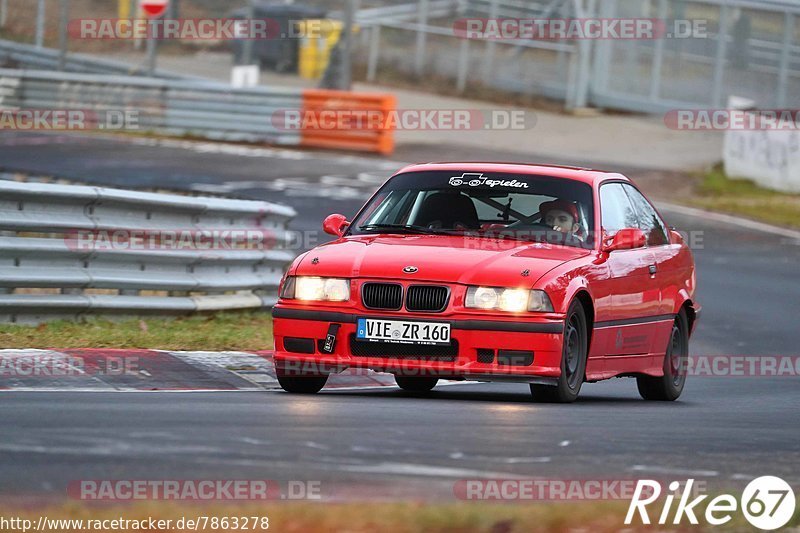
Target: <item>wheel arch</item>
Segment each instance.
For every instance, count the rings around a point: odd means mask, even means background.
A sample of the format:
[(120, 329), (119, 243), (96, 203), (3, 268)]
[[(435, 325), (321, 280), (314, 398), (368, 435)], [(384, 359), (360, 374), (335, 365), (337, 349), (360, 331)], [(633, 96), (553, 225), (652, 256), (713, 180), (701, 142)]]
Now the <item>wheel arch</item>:
[(587, 346), (591, 352), (591, 344), (593, 333), (593, 329), (595, 317), (595, 312), (592, 298), (588, 291), (584, 289), (580, 289), (574, 294), (572, 299), (580, 302), (584, 309), (587, 322), (587, 335), (588, 333)]
[(685, 312), (687, 320), (688, 332), (689, 336), (691, 336), (694, 330), (698, 314), (694, 306), (694, 303), (689, 299), (684, 301), (679, 310), (683, 310)]
[(687, 318), (689, 335), (691, 336), (693, 332), (700, 314), (700, 307), (694, 302), (692, 298), (687, 292), (682, 290), (679, 295), (674, 312), (676, 316), (682, 309), (685, 313)]

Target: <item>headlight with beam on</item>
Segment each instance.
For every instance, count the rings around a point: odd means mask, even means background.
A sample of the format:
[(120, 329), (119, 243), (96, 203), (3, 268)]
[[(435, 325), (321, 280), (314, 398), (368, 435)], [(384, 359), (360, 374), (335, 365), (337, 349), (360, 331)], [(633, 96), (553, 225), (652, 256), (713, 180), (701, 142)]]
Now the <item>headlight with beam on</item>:
[(538, 312), (553, 312), (553, 306), (545, 291), (510, 288), (499, 288), (470, 286), (467, 291), (465, 302), (465, 307), (490, 310), (495, 309), (510, 312), (521, 312), (525, 311)]
[(350, 296), (350, 282), (346, 279), (299, 276), (300, 277), (290, 277), (285, 281), (280, 298), (295, 299), (306, 301), (336, 301), (341, 302), (349, 300)]

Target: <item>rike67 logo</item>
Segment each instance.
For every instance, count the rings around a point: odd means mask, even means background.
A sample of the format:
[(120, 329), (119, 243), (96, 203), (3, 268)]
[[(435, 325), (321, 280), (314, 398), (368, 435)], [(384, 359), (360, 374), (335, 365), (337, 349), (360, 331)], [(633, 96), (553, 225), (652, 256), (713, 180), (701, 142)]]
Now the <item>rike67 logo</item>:
[(735, 514), (741, 512), (751, 525), (762, 530), (774, 530), (785, 526), (795, 514), (796, 502), (795, 495), (790, 485), (782, 479), (774, 476), (762, 476), (750, 482), (744, 490), (739, 501), (735, 496), (728, 494), (719, 495), (706, 502), (708, 495), (699, 495), (692, 499), (694, 480), (689, 478), (683, 487), (677, 480), (669, 484), (671, 494), (667, 494), (657, 519), (650, 516), (649, 511), (657, 511), (651, 505), (662, 497), (662, 486), (657, 480), (639, 480), (625, 519), (626, 526), (632, 524), (637, 513), (642, 524), (651, 524), (652, 519), (662, 526), (670, 522), (674, 525), (679, 525), (684, 518), (694, 525), (699, 525), (698, 516), (703, 517), (706, 524), (717, 526), (730, 522)]

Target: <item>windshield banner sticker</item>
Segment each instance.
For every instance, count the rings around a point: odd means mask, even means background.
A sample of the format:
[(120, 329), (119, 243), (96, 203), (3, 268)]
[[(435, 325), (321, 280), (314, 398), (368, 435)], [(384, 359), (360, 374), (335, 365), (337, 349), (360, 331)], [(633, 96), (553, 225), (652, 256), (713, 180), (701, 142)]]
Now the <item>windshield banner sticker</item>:
[(528, 183), (520, 182), (516, 180), (494, 180), (488, 179), (481, 173), (465, 173), (460, 176), (455, 176), (450, 178), (449, 185), (459, 187), (457, 186), (467, 185), (470, 187), (486, 186), (492, 188), (497, 186), (501, 187), (520, 188), (528, 188)]

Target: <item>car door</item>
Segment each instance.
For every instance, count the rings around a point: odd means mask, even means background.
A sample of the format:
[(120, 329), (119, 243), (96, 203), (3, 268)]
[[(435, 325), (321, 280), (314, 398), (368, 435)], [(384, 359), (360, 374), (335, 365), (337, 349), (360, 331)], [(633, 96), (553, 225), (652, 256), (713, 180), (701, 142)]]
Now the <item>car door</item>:
[(652, 324), (653, 332), (653, 352), (657, 354), (663, 354), (670, 337), (672, 325), (674, 319), (672, 315), (676, 306), (676, 301), (684, 274), (681, 269), (683, 262), (680, 256), (682, 249), (680, 244), (671, 244), (666, 226), (656, 210), (640, 191), (630, 184), (625, 184), (624, 188), (636, 211), (640, 229), (645, 233), (648, 249), (653, 254), (654, 266), (651, 272), (651, 282), (659, 289), (659, 304), (655, 319)]
[[(609, 282), (612, 303), (610, 316), (598, 320), (596, 327), (606, 342), (606, 355), (612, 356), (643, 355), (651, 352), (654, 330), (651, 319), (659, 313), (660, 295), (658, 285), (653, 282), (651, 271), (655, 263), (655, 256), (649, 247), (633, 249), (608, 252)], [(620, 181), (602, 184), (600, 188), (601, 222), (605, 238), (613, 237), (621, 228), (639, 228), (639, 215)]]

